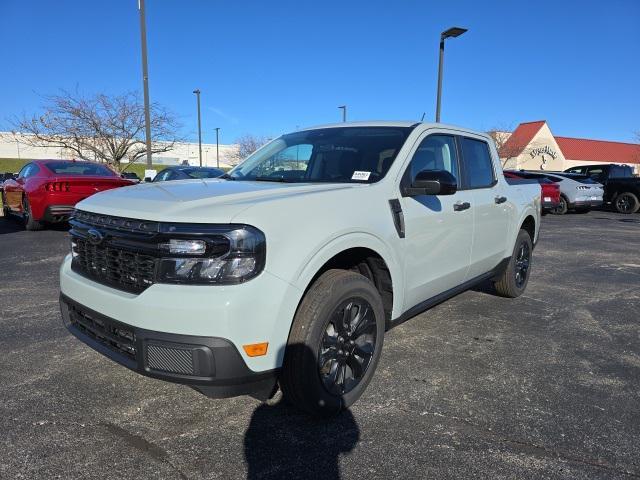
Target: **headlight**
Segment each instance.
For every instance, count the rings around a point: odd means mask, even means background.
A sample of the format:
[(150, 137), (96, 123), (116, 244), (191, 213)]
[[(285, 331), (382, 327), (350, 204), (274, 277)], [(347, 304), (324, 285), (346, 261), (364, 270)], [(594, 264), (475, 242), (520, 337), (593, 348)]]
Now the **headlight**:
[(258, 229), (248, 226), (231, 226), (227, 228), (216, 226), (199, 230), (197, 225), (192, 225), (185, 229), (174, 225), (166, 231), (171, 234), (178, 234), (182, 237), (190, 236), (195, 238), (186, 238), (172, 239), (160, 245), (160, 248), (182, 258), (161, 258), (158, 271), (158, 282), (165, 283), (213, 284), (235, 284), (242, 283), (256, 276), (263, 270), (266, 257), (266, 244), (264, 234)]

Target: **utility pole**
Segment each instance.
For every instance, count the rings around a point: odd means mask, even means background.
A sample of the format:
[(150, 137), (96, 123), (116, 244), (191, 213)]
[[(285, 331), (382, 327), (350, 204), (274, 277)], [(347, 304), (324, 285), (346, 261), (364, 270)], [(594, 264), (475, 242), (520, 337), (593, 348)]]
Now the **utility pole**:
[(138, 0), (138, 4), (140, 20), (141, 43), (142, 61), (143, 87), (145, 124), (145, 135), (147, 164), (150, 168), (152, 164), (151, 137), (150, 112), (150, 107), (148, 81), (147, 49), (146, 34), (145, 5), (144, 0)]
[(200, 100), (200, 96), (201, 92), (198, 88), (192, 92), (197, 95), (197, 106), (198, 128), (199, 150), (199, 164), (202, 168), (202, 148), (201, 125), (201, 117)]
[(441, 102), (442, 84), (444, 53), (445, 40), (448, 38), (452, 38), (457, 37), (466, 32), (468, 30), (466, 29), (458, 27), (453, 27), (441, 33), (440, 41), (439, 58), (438, 80), (436, 114), (436, 122), (440, 122)]
[(219, 133), (220, 127), (216, 127), (215, 129), (216, 133), (216, 154), (217, 168), (219, 168)]
[(346, 105), (342, 105), (342, 106), (337, 107), (342, 110), (342, 121), (345, 122), (347, 121), (347, 107)]

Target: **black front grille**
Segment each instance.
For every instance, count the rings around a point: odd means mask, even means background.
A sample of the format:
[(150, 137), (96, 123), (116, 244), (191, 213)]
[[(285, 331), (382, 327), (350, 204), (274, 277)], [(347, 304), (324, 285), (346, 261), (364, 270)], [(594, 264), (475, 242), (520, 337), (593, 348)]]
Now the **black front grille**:
[(145, 254), (129, 251), (100, 244), (96, 245), (84, 238), (73, 237), (73, 257), (72, 267), (75, 271), (99, 282), (133, 293), (140, 293), (154, 283), (156, 263), (156, 258)]
[(208, 258), (222, 256), (230, 250), (230, 240), (223, 234), (233, 225), (206, 225), (182, 223), (165, 223), (99, 214), (79, 210), (75, 210), (70, 221), (71, 229), (73, 258), (71, 268), (75, 272), (99, 283), (134, 294), (139, 294), (157, 281), (159, 266), (164, 256), (193, 258), (193, 256), (169, 254), (166, 244), (173, 238), (191, 238), (196, 237), (206, 242), (206, 254)]
[(114, 351), (122, 354), (130, 359), (135, 360), (136, 356), (136, 340), (135, 333), (131, 330), (123, 327), (119, 324), (108, 320), (104, 318), (99, 318), (79, 308), (73, 304), (68, 303), (69, 315), (70, 322), (74, 326), (82, 333), (92, 338)]

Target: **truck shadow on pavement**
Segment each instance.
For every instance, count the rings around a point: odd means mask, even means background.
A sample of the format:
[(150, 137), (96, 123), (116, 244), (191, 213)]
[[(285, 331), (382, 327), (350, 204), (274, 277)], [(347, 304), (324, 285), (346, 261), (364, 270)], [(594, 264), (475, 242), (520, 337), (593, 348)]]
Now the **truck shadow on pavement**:
[[(244, 451), (247, 468), (247, 476), (248, 480), (265, 479), (320, 479), (333, 480), (341, 478), (339, 465), (340, 455), (350, 453), (356, 446), (360, 437), (360, 430), (351, 411), (345, 408), (336, 415), (327, 417), (315, 417), (301, 411), (287, 402), (280, 391), (270, 401), (257, 407), (253, 413), (244, 438)], [(307, 346), (303, 346), (307, 360), (315, 360), (315, 356)]]
[(24, 228), (20, 222), (11, 218), (4, 217), (0, 217), (0, 235), (5, 234), (9, 234), (18, 232), (24, 230)]
[(357, 444), (360, 436), (359, 429), (351, 411), (345, 410), (335, 417), (327, 419), (316, 419), (296, 410), (281, 399), (276, 405), (261, 404), (254, 412), (244, 438), (244, 451), (248, 469), (247, 476), (248, 480), (265, 479), (299, 478), (312, 479), (325, 479), (329, 480), (340, 479), (339, 456), (353, 450)]
[[(18, 217), (14, 217), (8, 218), (0, 215), (0, 235), (7, 234), (11, 234), (26, 231), (23, 224), (22, 220)], [(70, 227), (68, 223), (64, 222), (63, 223), (47, 224), (45, 228), (46, 230), (57, 231), (68, 231)], [(41, 232), (29, 232), (36, 235)]]

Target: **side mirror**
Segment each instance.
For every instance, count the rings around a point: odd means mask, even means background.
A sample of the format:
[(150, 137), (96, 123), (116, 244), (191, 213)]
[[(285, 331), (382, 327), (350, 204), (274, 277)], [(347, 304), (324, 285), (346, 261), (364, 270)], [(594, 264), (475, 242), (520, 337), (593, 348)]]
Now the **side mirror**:
[(405, 196), (432, 195), (451, 195), (456, 193), (457, 189), (457, 181), (456, 177), (446, 170), (423, 170), (418, 173), (412, 183), (409, 187), (405, 187), (404, 192)]

